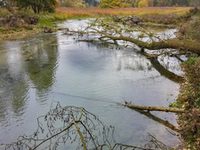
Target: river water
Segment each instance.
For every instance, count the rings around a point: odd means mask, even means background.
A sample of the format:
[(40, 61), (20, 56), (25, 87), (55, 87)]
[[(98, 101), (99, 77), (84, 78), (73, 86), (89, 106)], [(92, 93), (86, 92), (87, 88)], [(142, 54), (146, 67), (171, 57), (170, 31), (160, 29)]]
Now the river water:
[[(16, 141), (17, 137), (24, 134), (29, 135), (35, 130), (37, 125), (36, 118), (42, 114), (47, 113), (51, 105), (58, 102), (63, 106), (74, 106), (83, 107), (100, 118), (104, 123), (115, 127), (115, 138), (118, 143), (141, 145), (145, 142), (149, 133), (170, 147), (179, 144), (179, 138), (171, 133), (167, 127), (135, 111), (128, 109), (116, 104), (125, 100), (133, 102), (137, 104), (146, 105), (167, 106), (174, 101), (178, 94), (179, 88), (179, 84), (162, 74), (158, 68), (154, 68), (155, 64), (132, 48), (118, 48), (114, 46), (107, 46), (99, 44), (95, 44), (76, 41), (73, 36), (63, 34), (63, 30), (58, 32), (49, 34), (40, 34), (34, 37), (23, 40), (11, 41), (5, 41), (0, 43), (0, 143), (9, 143)], [(177, 59), (170, 57), (161, 57), (158, 62), (163, 65), (168, 69), (176, 73), (181, 73), (180, 67)], [(176, 125), (176, 115), (169, 113), (157, 113), (154, 114)], [(60, 26), (68, 26), (78, 27), (83, 21), (73, 20), (60, 25)], [(27, 55), (31, 59), (27, 61)]]

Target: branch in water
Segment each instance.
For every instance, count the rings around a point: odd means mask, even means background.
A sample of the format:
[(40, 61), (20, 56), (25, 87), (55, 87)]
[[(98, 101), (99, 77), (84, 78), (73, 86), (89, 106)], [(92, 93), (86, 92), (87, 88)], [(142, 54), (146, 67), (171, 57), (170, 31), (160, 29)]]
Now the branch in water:
[(122, 105), (131, 109), (141, 110), (152, 111), (160, 111), (165, 112), (180, 113), (184, 113), (185, 111), (184, 109), (174, 108), (160, 107), (162, 106), (158, 107), (160, 106), (145, 106), (137, 105), (125, 102), (125, 104), (122, 104)]
[[(200, 43), (196, 41), (188, 39), (170, 38), (166, 39), (162, 39), (158, 36), (155, 35), (149, 31), (148, 31), (140, 26), (134, 26), (134, 28), (128, 27), (122, 23), (118, 23), (118, 24), (114, 23), (111, 21), (107, 22), (103, 20), (96, 20), (88, 26), (85, 31), (68, 31), (68, 33), (74, 33), (72, 34), (78, 33), (79, 35), (90, 34), (95, 34), (99, 36), (98, 39), (102, 40), (104, 39), (111, 40), (115, 42), (120, 41), (129, 42), (134, 44), (143, 49), (156, 50), (171, 48), (172, 49), (182, 50), (185, 52), (190, 52), (195, 53), (200, 55)], [(148, 38), (152, 41), (148, 42), (144, 41), (139, 36)], [(135, 33), (133, 32), (142, 34), (138, 36), (130, 33)]]

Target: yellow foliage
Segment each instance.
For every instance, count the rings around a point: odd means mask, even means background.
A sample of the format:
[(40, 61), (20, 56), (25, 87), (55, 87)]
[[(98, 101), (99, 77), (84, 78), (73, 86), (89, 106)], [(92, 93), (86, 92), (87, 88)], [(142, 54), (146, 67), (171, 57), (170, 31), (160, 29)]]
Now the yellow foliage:
[(130, 0), (100, 0), (100, 7), (103, 8), (120, 8), (131, 7), (132, 5), (132, 1)]
[(140, 0), (138, 3), (138, 7), (148, 7), (149, 5), (149, 0)]

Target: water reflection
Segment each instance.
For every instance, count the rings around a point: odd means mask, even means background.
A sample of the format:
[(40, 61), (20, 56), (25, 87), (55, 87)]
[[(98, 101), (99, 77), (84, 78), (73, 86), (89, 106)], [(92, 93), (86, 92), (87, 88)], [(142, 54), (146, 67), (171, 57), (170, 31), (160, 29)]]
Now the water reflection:
[(23, 67), (23, 62), (21, 61), (21, 57), (19, 53), (20, 45), (20, 44), (16, 42), (17, 43), (13, 43), (14, 48), (12, 49), (6, 42), (3, 48), (8, 50), (6, 54), (5, 52), (1, 53), (1, 58), (4, 58), (5, 62), (1, 63), (0, 72), (0, 104), (1, 102), (0, 109), (2, 111), (1, 115), (4, 121), (6, 116), (2, 115), (8, 113), (8, 109), (9, 107), (11, 111), (13, 111), (15, 115), (21, 116), (21, 115), (26, 104), (26, 95), (28, 88), (28, 86), (25, 80), (25, 74), (24, 76), (22, 65)]
[[(37, 93), (43, 95), (39, 92), (45, 92), (50, 88), (54, 81), (54, 77), (57, 61), (57, 44), (56, 46), (57, 40), (56, 35), (50, 35), (52, 36), (40, 37), (34, 40), (30, 40), (18, 42), (6, 42), (1, 45), (0, 54), (1, 52), (0, 58), (1, 58), (0, 71), (0, 112), (1, 120), (7, 120), (13, 112), (16, 116), (21, 116), (25, 113), (25, 109), (27, 104), (27, 100), (29, 100), (29, 88), (34, 87)], [(27, 61), (27, 57), (32, 57), (31, 60)]]
[[(149, 57), (145, 52), (141, 52), (131, 53), (133, 54), (127, 53), (127, 55), (128, 55), (126, 59), (124, 59), (124, 55), (126, 55), (126, 53), (119, 53), (115, 51), (115, 53), (114, 53), (118, 60), (117, 65), (118, 63), (117, 69), (119, 72), (122, 68), (125, 69), (136, 71), (147, 71), (149, 72), (153, 70), (154, 68), (158, 72), (163, 76), (167, 78), (172, 81), (179, 83), (183, 82), (183, 77), (180, 75), (182, 72), (179, 65), (180, 65), (179, 59), (175, 57), (171, 57), (167, 55), (156, 57)], [(86, 45), (89, 45), (89, 47), (95, 46), (101, 49), (106, 48), (108, 47), (116, 50), (117, 49), (122, 49), (126, 48), (122, 46), (110, 45), (106, 43), (90, 42)]]
[(174, 81), (175, 82), (179, 83), (183, 82), (184, 78), (182, 76), (178, 75), (171, 71), (167, 69), (169, 67), (164, 67), (158, 60), (158, 58), (149, 58), (150, 61), (153, 66), (160, 74), (164, 76), (170, 80)]
[(31, 59), (25, 64), (26, 71), (31, 81), (35, 87), (38, 91), (39, 92), (41, 92), (49, 89), (52, 85), (54, 83), (55, 71), (57, 64), (57, 52), (58, 54), (57, 47), (57, 39), (55, 35), (51, 35), (49, 36), (41, 37), (36, 40), (37, 41), (32, 41), (31, 44), (28, 40), (26, 43), (22, 48), (24, 59)]

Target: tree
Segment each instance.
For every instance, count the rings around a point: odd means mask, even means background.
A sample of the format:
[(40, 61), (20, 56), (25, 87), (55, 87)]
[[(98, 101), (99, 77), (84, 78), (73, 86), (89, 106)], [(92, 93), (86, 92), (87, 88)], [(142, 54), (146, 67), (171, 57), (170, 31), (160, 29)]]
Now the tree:
[(101, 0), (100, 3), (100, 7), (103, 8), (112, 8), (125, 7), (129, 7), (134, 6), (134, 1), (130, 0)]
[(138, 4), (138, 7), (148, 7), (149, 5), (149, 0), (140, 0)]
[(84, 1), (85, 0), (62, 0), (61, 2), (60, 0), (60, 5), (66, 7), (85, 7), (86, 5)]
[(40, 13), (42, 11), (53, 12), (55, 10), (56, 2), (57, 4), (56, 0), (17, 0), (17, 5), (21, 8), (31, 8), (34, 12), (35, 13)]
[(12, 13), (13, 11), (13, 7), (15, 4), (15, 0), (0, 0), (0, 8), (5, 8)]
[(200, 6), (200, 0), (189, 0), (189, 4), (192, 6)]
[(99, 1), (93, 0), (85, 0), (85, 2), (87, 5), (88, 6), (97, 6), (99, 3)]
[(100, 6), (104, 8), (109, 7), (109, 8), (116, 7), (140, 7), (157, 6), (197, 6), (195, 7), (200, 6), (200, 0), (101, 0), (100, 2)]

